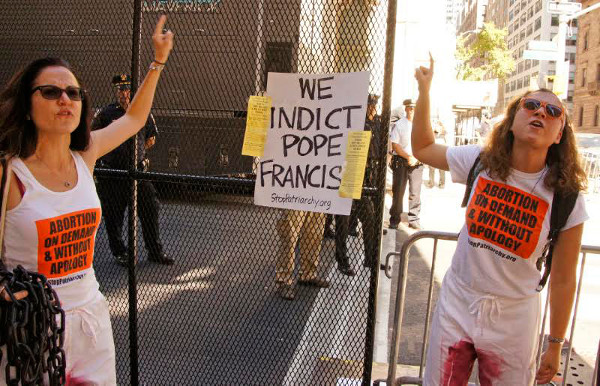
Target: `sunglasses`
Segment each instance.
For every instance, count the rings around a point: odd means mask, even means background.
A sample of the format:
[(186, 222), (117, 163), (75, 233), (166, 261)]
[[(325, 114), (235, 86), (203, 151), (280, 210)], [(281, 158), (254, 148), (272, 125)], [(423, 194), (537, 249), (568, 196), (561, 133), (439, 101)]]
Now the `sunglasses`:
[(521, 100), (520, 105), (523, 108), (529, 111), (533, 112), (537, 111), (540, 107), (544, 107), (545, 110), (548, 115), (553, 118), (561, 118), (563, 114), (563, 109), (561, 107), (541, 101), (531, 98), (525, 98)]
[(66, 89), (63, 89), (57, 86), (51, 85), (42, 85), (36, 87), (32, 90), (32, 94), (39, 90), (41, 95), (44, 99), (51, 100), (57, 100), (61, 97), (64, 92), (71, 101), (81, 101), (84, 99), (85, 91), (79, 87), (71, 86), (66, 87)]

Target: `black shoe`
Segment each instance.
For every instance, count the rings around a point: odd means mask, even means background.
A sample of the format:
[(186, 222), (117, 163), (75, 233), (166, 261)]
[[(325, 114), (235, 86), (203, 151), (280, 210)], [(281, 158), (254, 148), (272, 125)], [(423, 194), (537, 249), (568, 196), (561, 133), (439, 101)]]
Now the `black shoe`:
[(343, 274), (351, 277), (356, 275), (356, 273), (349, 264), (339, 264), (338, 262), (338, 271)]
[(422, 228), (419, 222), (410, 222), (408, 226), (413, 229), (417, 230), (421, 230)]
[(299, 279), (298, 282), (299, 285), (307, 286), (311, 286), (319, 288), (328, 288), (330, 285), (328, 281), (323, 279), (318, 278), (314, 277), (316, 278), (308, 279)]
[(388, 227), (390, 229), (398, 229), (399, 224), (397, 223), (394, 224), (390, 223)]
[(128, 256), (125, 254), (121, 254), (119, 255), (115, 255), (115, 259), (118, 264), (122, 266), (127, 266), (128, 264)]
[(159, 254), (161, 255), (155, 256), (150, 255), (148, 258), (149, 261), (154, 262), (165, 265), (173, 265), (176, 261), (172, 258), (163, 253)]

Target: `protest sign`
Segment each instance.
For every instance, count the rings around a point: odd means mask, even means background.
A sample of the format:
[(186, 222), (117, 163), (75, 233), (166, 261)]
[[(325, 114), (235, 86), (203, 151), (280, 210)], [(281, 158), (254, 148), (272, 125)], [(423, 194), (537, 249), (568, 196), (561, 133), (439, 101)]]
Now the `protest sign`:
[(371, 131), (351, 131), (348, 136), (348, 141), (342, 179), (339, 191), (340, 197), (360, 199), (362, 194), (362, 188), (368, 154), (369, 145), (371, 137)]
[(263, 156), (258, 162), (254, 201), (257, 205), (334, 214), (349, 215), (353, 199), (340, 197), (339, 192), (349, 132), (364, 130), (369, 78), (369, 72), (335, 74), (293, 74), (269, 73), (267, 93), (272, 99), (270, 123)]
[(242, 151), (243, 155), (262, 157), (264, 152), (264, 147), (270, 120), (271, 98), (264, 96), (250, 96), (248, 104), (246, 126)]

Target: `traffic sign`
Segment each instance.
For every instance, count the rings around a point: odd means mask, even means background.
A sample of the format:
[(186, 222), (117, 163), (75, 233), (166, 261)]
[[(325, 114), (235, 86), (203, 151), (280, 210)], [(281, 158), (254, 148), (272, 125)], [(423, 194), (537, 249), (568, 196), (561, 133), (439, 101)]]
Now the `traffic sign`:
[(558, 46), (556, 42), (550, 41), (540, 41), (532, 40), (528, 42), (528, 46), (529, 50), (537, 51), (541, 51), (558, 52)]
[(540, 60), (551, 61), (556, 61), (558, 57), (558, 52), (556, 51), (529, 50), (528, 50), (525, 50), (523, 54), (523, 58), (526, 59)]
[(561, 1), (549, 0), (547, 8), (548, 13), (560, 15), (561, 14), (568, 15), (573, 14), (580, 11), (582, 7), (581, 3), (565, 1)]

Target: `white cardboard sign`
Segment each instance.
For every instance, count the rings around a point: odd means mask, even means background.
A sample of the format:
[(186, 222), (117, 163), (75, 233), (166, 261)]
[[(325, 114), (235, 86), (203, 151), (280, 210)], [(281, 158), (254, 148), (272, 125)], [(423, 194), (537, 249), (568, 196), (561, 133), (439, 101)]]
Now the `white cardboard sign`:
[(256, 205), (307, 211), (346, 215), (350, 214), (352, 199), (339, 197), (339, 188), (341, 181), (346, 149), (348, 132), (364, 130), (369, 80), (369, 72), (331, 74), (304, 74), (268, 73), (267, 95), (272, 98), (271, 120), (263, 156), (258, 162), (254, 201)]

